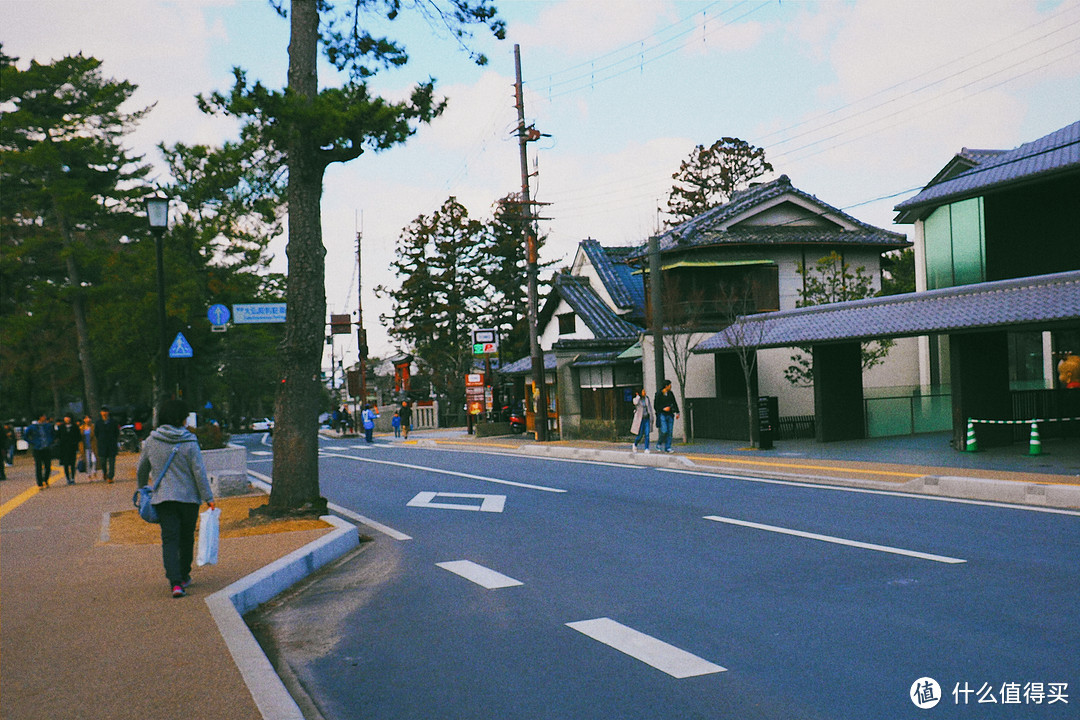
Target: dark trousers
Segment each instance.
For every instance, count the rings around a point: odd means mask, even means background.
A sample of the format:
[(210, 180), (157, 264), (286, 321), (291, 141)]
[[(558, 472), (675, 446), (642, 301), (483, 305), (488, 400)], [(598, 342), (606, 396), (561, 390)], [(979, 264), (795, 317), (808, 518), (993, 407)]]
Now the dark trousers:
[(179, 585), (190, 577), (193, 555), (195, 532), (200, 504), (165, 501), (155, 505), (160, 521), (162, 544), (162, 553), (164, 569), (170, 586)]
[(39, 487), (45, 485), (51, 475), (52, 451), (47, 448), (42, 450), (34, 449), (33, 454), (35, 462), (36, 482)]
[(365, 428), (365, 439), (367, 443), (373, 443), (373, 433), (374, 427), (370, 428)]
[(109, 455), (101, 454), (98, 459), (98, 464), (103, 473), (106, 480), (112, 480), (114, 477), (116, 456), (115, 454)]

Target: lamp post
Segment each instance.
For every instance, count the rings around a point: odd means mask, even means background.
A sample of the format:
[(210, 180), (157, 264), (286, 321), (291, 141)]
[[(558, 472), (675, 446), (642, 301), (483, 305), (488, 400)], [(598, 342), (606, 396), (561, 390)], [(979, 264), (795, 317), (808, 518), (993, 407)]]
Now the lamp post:
[[(156, 406), (169, 397), (167, 384), (168, 336), (167, 338), (164, 284), (163, 237), (168, 225), (169, 198), (159, 190), (145, 199), (148, 222), (155, 239), (157, 275), (157, 302), (159, 345), (158, 381), (158, 398)], [(156, 425), (157, 406), (154, 411)]]

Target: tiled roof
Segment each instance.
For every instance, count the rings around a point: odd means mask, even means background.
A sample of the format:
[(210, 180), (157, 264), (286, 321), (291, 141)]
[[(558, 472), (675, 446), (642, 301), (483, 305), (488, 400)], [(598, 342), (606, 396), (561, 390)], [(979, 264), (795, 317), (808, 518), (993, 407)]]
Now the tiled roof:
[[(531, 356), (527, 356), (499, 368), (499, 372), (506, 375), (526, 375), (532, 373), (532, 367)], [(557, 368), (557, 360), (554, 353), (550, 352), (544, 352), (543, 357), (545, 370), (552, 371)]]
[(554, 279), (554, 289), (573, 309), (598, 339), (606, 339), (625, 338), (634, 339), (641, 333), (641, 328), (621, 318), (603, 302), (592, 288), (586, 278), (559, 273)]
[(887, 337), (901, 337), (1022, 326), (1044, 327), (1058, 322), (1080, 327), (1080, 270), (1055, 274), (983, 283), (936, 290), (837, 303), (742, 317), (728, 329), (706, 339), (695, 348), (695, 352), (719, 352), (733, 349), (738, 344), (766, 348)]
[(589, 238), (581, 241), (581, 245), (590, 262), (596, 270), (613, 301), (620, 310), (631, 310), (635, 316), (643, 315), (645, 302), (643, 280), (641, 276), (633, 274), (633, 270), (626, 262), (627, 258), (634, 249), (629, 247), (603, 247), (596, 239)]
[(914, 222), (920, 215), (918, 208), (935, 207), (964, 198), (982, 195), (989, 191), (1049, 173), (1072, 171), (1080, 171), (1080, 120), (1059, 130), (1009, 151), (966, 151), (979, 161), (975, 167), (940, 182), (930, 184), (915, 196), (895, 206), (898, 222)]
[[(697, 246), (774, 243), (780, 241), (790, 243), (821, 243), (880, 246), (884, 249), (905, 247), (910, 244), (904, 236), (863, 222), (824, 202), (819, 199), (792, 186), (788, 175), (782, 175), (777, 180), (733, 193), (729, 202), (711, 209), (670, 229), (658, 237), (661, 252)], [(727, 222), (753, 208), (783, 195), (794, 195), (817, 207), (818, 214), (842, 218), (859, 230), (845, 230), (792, 225), (780, 226), (749, 226), (727, 227)], [(632, 252), (633, 259), (647, 256), (648, 243)]]

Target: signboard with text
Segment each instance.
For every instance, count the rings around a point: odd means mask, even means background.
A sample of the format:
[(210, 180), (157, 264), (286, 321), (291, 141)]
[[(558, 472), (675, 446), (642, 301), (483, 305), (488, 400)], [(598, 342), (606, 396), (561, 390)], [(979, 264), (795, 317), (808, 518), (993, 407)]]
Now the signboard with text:
[(478, 356), (497, 355), (499, 346), (498, 339), (498, 334), (496, 329), (475, 329), (472, 331), (473, 349), (473, 354)]
[(233, 304), (233, 322), (237, 324), (246, 323), (282, 323), (286, 321), (286, 303), (253, 303), (249, 304)]

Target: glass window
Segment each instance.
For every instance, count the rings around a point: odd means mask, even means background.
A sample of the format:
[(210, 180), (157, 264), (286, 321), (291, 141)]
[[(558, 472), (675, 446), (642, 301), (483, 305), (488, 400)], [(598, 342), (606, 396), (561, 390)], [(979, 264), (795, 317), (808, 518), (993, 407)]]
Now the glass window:
[(576, 323), (575, 314), (571, 312), (558, 315), (559, 333), (561, 335), (573, 334), (576, 330)]
[(950, 206), (951, 213), (953, 266), (953, 283), (957, 286), (985, 281), (985, 268), (982, 197), (956, 203)]
[(925, 245), (927, 284), (928, 289), (935, 289), (953, 286), (952, 268), (953, 263), (952, 252), (951, 227), (950, 209), (948, 205), (936, 209), (924, 222), (924, 241)]
[(985, 237), (983, 219), (983, 199), (979, 197), (940, 207), (924, 220), (924, 240), (926, 253), (927, 289), (936, 289), (985, 281)]

